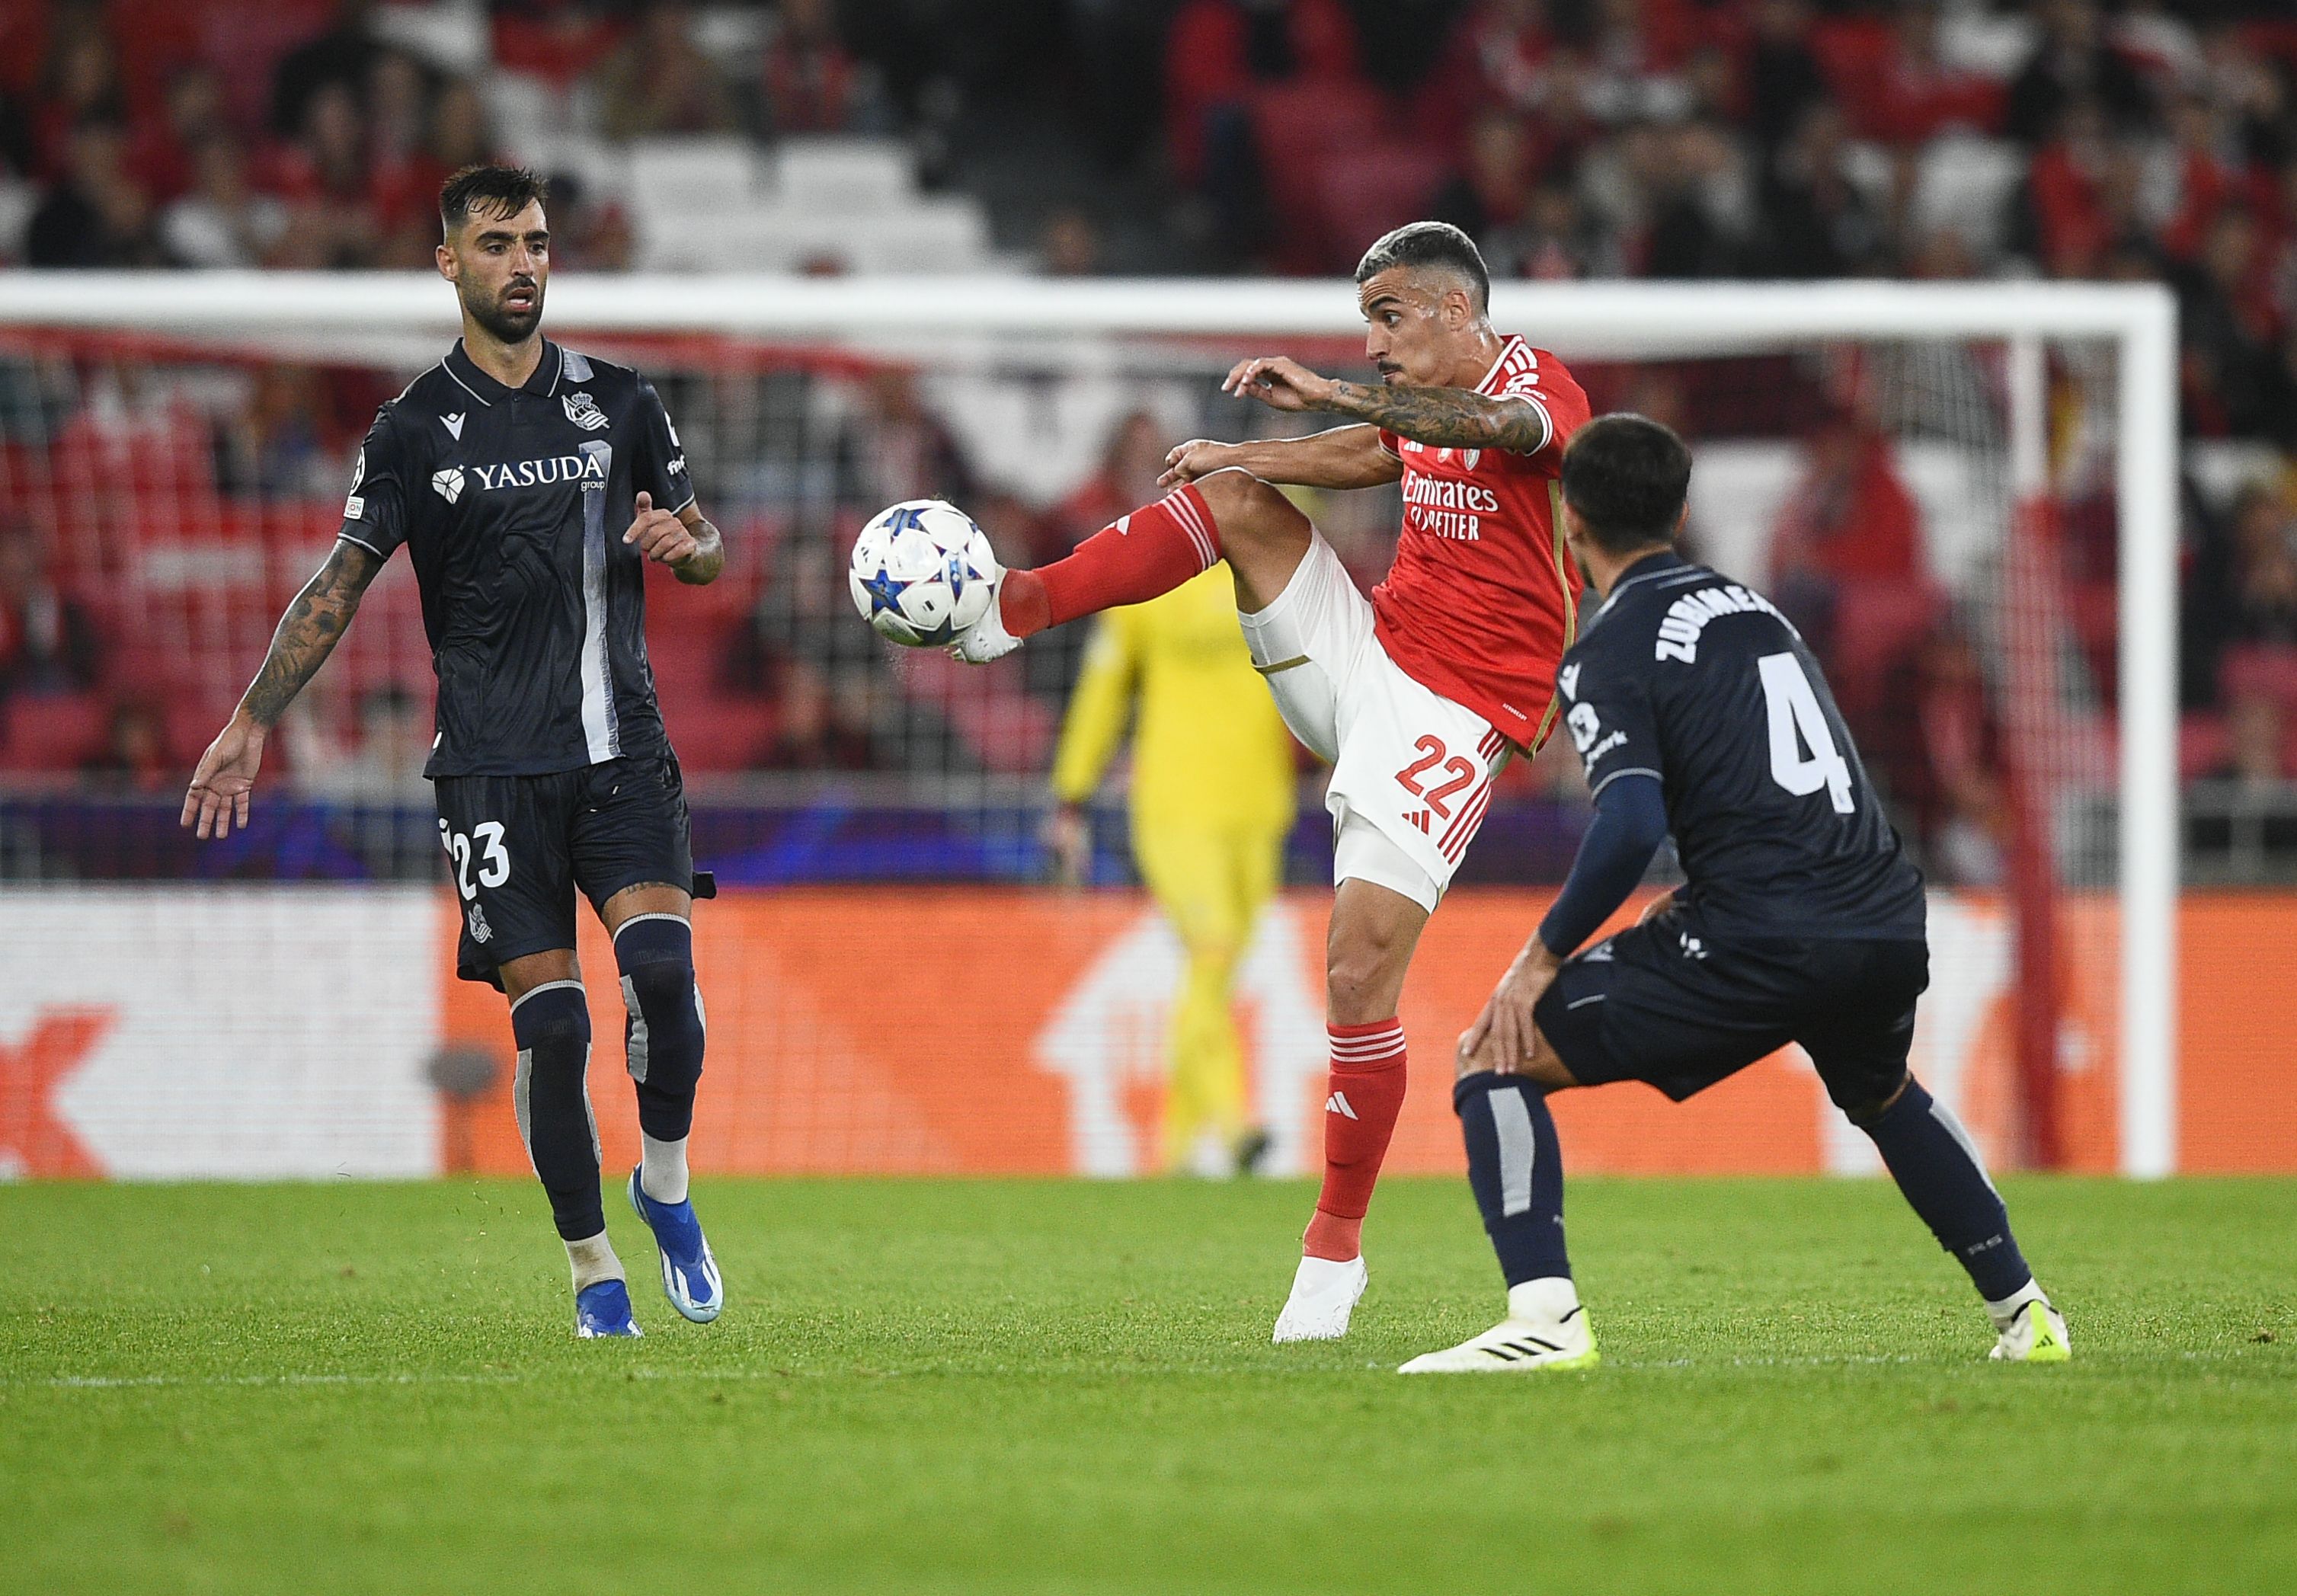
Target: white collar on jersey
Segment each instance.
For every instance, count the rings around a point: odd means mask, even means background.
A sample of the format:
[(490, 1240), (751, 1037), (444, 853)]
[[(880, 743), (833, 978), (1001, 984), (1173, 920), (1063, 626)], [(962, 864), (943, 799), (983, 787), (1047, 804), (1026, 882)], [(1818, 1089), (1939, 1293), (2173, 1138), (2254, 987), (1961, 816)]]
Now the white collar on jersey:
[(1528, 354), (1528, 345), (1520, 334), (1504, 334), (1500, 352), (1484, 375), (1475, 386), (1473, 391), (1488, 396), (1492, 384), (1517, 347), (1521, 345)]
[(1589, 621), (1589, 625), (1601, 619), (1628, 588), (1648, 581), (1683, 573), (1688, 569), (1695, 575), (1703, 576), (1708, 574), (1703, 569), (1695, 567), (1677, 551), (1671, 549), (1655, 553), (1638, 561), (1634, 573), (1618, 581)]

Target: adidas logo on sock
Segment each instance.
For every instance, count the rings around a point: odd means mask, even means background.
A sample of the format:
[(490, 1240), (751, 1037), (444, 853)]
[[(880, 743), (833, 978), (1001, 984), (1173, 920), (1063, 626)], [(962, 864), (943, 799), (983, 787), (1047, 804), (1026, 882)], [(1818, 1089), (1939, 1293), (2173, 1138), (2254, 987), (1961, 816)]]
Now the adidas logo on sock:
[(1326, 1113), (1336, 1113), (1352, 1120), (1358, 1120), (1360, 1116), (1356, 1114), (1347, 1101), (1343, 1092), (1336, 1090), (1330, 1094), (1325, 1106)]

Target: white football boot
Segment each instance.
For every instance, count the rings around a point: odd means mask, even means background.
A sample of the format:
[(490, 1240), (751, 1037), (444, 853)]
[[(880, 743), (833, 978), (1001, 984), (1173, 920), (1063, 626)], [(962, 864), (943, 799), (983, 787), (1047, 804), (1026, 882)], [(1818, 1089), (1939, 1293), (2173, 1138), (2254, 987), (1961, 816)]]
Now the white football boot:
[(1997, 1343), (1989, 1353), (1990, 1360), (2033, 1362), (2063, 1362), (2071, 1360), (2071, 1338), (2066, 1320), (2038, 1287), (2032, 1285), (1999, 1304), (1989, 1302), (1987, 1307), (1997, 1330)]
[(1021, 640), (1011, 636), (1001, 621), (1001, 590), (1005, 575), (1002, 566), (994, 566), (991, 572), (992, 598), (982, 617), (960, 633), (944, 649), (950, 657), (976, 665), (989, 662), (1021, 646)]
[(1365, 1291), (1369, 1273), (1362, 1256), (1342, 1263), (1304, 1255), (1300, 1262), (1289, 1296), (1276, 1322), (1272, 1336), (1273, 1344), (1342, 1338), (1347, 1332), (1353, 1309)]
[(1455, 1346), (1416, 1357), (1400, 1366), (1400, 1374), (1456, 1372), (1489, 1373), (1585, 1370), (1601, 1362), (1588, 1319), (1577, 1298), (1573, 1280), (1558, 1277), (1525, 1282), (1509, 1289), (1509, 1316), (1490, 1329)]

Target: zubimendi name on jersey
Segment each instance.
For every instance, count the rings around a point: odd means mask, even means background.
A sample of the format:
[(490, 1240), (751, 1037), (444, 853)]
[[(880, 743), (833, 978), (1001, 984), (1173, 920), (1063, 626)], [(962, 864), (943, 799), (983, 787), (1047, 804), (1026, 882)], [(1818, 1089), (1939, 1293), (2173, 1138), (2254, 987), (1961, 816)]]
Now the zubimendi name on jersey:
[(1755, 613), (1771, 614), (1794, 633), (1793, 624), (1764, 596), (1735, 584), (1696, 590), (1673, 601), (1659, 626), (1654, 652), (1655, 661), (1675, 660), (1685, 663), (1696, 663), (1699, 638), (1710, 621), (1727, 614)]

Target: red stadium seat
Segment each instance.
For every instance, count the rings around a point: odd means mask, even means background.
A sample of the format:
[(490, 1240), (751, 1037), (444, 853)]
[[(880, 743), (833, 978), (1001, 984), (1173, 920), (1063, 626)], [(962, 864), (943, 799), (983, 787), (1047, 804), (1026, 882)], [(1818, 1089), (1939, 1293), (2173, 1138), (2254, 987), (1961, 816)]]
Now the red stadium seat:
[(708, 694), (716, 690), (725, 662), (731, 621), (723, 615), (683, 613), (673, 610), (675, 600), (650, 602), (646, 638), (648, 657), (664, 696), (681, 692)]
[(2274, 699), (2293, 720), (2297, 720), (2297, 647), (2265, 644), (2240, 646), (2228, 649), (2221, 660), (2219, 671), (2220, 691), (2227, 696), (2263, 696)]
[(1920, 645), (1945, 608), (1944, 597), (1925, 583), (1905, 584), (1894, 581), (1844, 581), (1838, 589), (1831, 657), (1827, 662), (1828, 680), (1846, 717), (1856, 722), (1885, 707), (1880, 702), (1893, 667)]
[(1387, 231), (1427, 216), (1429, 202), (1444, 178), (1449, 164), (1442, 151), (1399, 140), (1386, 140), (1329, 154), (1319, 176), (1322, 232), (1333, 251), (1324, 264), (1332, 270), (1352, 270), (1365, 246)]
[(679, 695), (666, 692), (661, 697), (665, 723), (683, 769), (689, 773), (736, 772), (758, 768), (779, 720), (777, 705), (765, 699), (724, 695)]
[(20, 695), (11, 697), (0, 710), (0, 768), (13, 771), (72, 771), (99, 749), (108, 711), (108, 701), (100, 694), (84, 693), (58, 695)]
[(2179, 728), (2179, 780), (2191, 781), (2207, 777), (2224, 763), (2230, 745), (2225, 719), (2217, 713), (2188, 712), (2181, 718)]
[(326, 32), (333, 8), (326, 0), (271, 0), (261, 5), (210, 6), (202, 21), (201, 53), (224, 83), (226, 104), (253, 109), (252, 121), (259, 127), (268, 119), (275, 71), (280, 60), (294, 48)]
[(1341, 80), (1295, 82), (1258, 89), (1251, 96), (1251, 118), (1264, 177), (1276, 223), (1275, 252), (1279, 264), (1288, 270), (1313, 272), (1323, 269), (1335, 244), (1329, 234), (1319, 177), (1330, 161), (1382, 138), (1385, 110), (1379, 95), (1362, 82)]
[(171, 699), (164, 707), (165, 742), (170, 758), (183, 768), (187, 778), (193, 766), (232, 716), (236, 707), (236, 693), (226, 697), (210, 694), (185, 694)]

